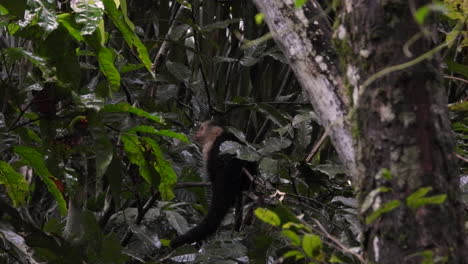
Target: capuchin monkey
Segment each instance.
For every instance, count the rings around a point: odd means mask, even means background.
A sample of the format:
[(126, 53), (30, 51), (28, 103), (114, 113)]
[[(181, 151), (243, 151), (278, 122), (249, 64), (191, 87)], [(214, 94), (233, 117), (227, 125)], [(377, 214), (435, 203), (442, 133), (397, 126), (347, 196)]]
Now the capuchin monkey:
[[(203, 160), (211, 183), (212, 191), (212, 200), (207, 214), (203, 220), (196, 226), (184, 234), (173, 239), (170, 244), (173, 249), (185, 244), (202, 241), (212, 234), (215, 233), (229, 209), (237, 203), (237, 210), (242, 211), (242, 191), (249, 189), (253, 185), (245, 170), (251, 175), (255, 175), (257, 168), (256, 163), (238, 159), (235, 154), (220, 154), (220, 148), (221, 144), (227, 141), (232, 141), (242, 143), (232, 134), (226, 132), (220, 124), (214, 121), (204, 121), (194, 136), (196, 142), (200, 144), (202, 148)], [(238, 229), (241, 223), (236, 223)]]

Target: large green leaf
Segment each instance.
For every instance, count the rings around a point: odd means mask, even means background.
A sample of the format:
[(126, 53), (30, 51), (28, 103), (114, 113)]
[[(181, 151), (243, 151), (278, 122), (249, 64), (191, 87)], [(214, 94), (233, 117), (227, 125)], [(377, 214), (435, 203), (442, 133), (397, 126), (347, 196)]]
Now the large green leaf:
[(120, 83), (121, 79), (120, 74), (114, 64), (114, 51), (111, 49), (103, 46), (99, 46), (97, 50), (97, 56), (99, 64), (99, 66), (102, 72), (106, 77), (109, 83), (112, 92), (116, 92), (119, 91), (120, 87)]
[(48, 170), (45, 163), (44, 156), (36, 150), (36, 149), (24, 146), (18, 146), (14, 148), (15, 152), (22, 157), (24, 162), (34, 169), (35, 172), (41, 179), (46, 185), (49, 191), (54, 197), (58, 204), (58, 206), (62, 215), (66, 215), (67, 211), (66, 203), (62, 194), (55, 184), (53, 180), (54, 176)]
[(307, 256), (311, 258), (316, 257), (319, 253), (323, 245), (321, 240), (320, 237), (314, 234), (305, 234), (303, 238), (302, 245), (304, 251), (307, 255)]
[(107, 13), (114, 24), (119, 30), (124, 38), (128, 46), (133, 50), (135, 49), (140, 60), (145, 66), (148, 71), (152, 73), (152, 68), (151, 70), (152, 65), (151, 61), (149, 57), (148, 51), (136, 34), (133, 29), (132, 26), (127, 23), (125, 16), (116, 6), (114, 0), (103, 0), (104, 5), (106, 13)]
[(177, 181), (177, 176), (171, 165), (164, 157), (162, 153), (158, 144), (152, 139), (147, 137), (143, 137), (143, 140), (151, 147), (152, 153), (156, 160), (151, 162), (154, 167), (161, 177), (159, 186), (158, 188), (161, 194), (161, 197), (165, 200), (171, 200), (174, 198), (173, 189), (174, 186)]
[(140, 126), (133, 127), (130, 131), (131, 132), (136, 132), (149, 133), (167, 137), (175, 138), (180, 140), (186, 143), (190, 143), (190, 142), (186, 135), (169, 130), (158, 130), (153, 127), (144, 125), (140, 125)]
[(279, 226), (281, 223), (281, 221), (278, 215), (274, 212), (265, 208), (256, 208), (254, 212), (257, 217), (261, 220), (273, 226)]
[(26, 199), (28, 196), (29, 186), (25, 179), (21, 174), (17, 172), (7, 163), (3, 161), (0, 161), (0, 184), (4, 185), (7, 193), (10, 198), (15, 206), (21, 206), (25, 204)]
[(131, 106), (130, 104), (124, 102), (120, 102), (122, 103), (105, 105), (101, 110), (101, 111), (106, 112), (126, 112), (134, 114), (138, 116), (144, 117), (149, 119), (155, 122), (160, 124), (164, 124), (164, 120), (159, 116), (152, 114), (149, 113), (139, 108)]
[(81, 34), (80, 30), (81, 27), (76, 23), (73, 15), (69, 13), (64, 13), (59, 15), (58, 16), (58, 20), (61, 25), (65, 28), (66, 28), (70, 35), (78, 41), (83, 43), (84, 39)]
[(146, 159), (146, 154), (148, 150), (145, 146), (140, 140), (138, 136), (132, 133), (121, 134), (121, 139), (123, 143), (127, 156), (131, 163), (136, 164), (139, 168), (139, 172), (145, 181), (154, 186), (156, 186), (159, 184), (159, 180), (157, 176), (149, 163)]

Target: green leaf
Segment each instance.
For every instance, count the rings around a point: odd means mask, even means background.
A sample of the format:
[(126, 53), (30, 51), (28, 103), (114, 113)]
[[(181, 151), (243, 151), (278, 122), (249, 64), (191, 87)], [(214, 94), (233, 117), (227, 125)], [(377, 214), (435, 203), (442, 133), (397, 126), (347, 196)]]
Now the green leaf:
[(296, 8), (300, 8), (301, 7), (305, 4), (306, 4), (308, 0), (295, 0), (295, 1), (294, 3)]
[(425, 197), (425, 196), (428, 192), (432, 190), (432, 187), (421, 187), (415, 192), (409, 196), (407, 197), (406, 202), (407, 206), (414, 210), (425, 205), (430, 204), (440, 204), (444, 202), (447, 196), (446, 194), (438, 195), (429, 197)]
[(24, 17), (25, 10), (26, 8), (26, 4), (27, 0), (13, 0), (15, 1), (9, 0), (0, 0), (0, 4), (4, 6), (9, 12), (9, 14), (13, 15), (20, 19)]
[(112, 160), (113, 156), (113, 145), (109, 138), (106, 130), (100, 118), (97, 113), (93, 112), (88, 115), (89, 129), (91, 133), (94, 140), (94, 148), (96, 156), (96, 177), (100, 182), (102, 177), (105, 173), (108, 167)]
[(106, 112), (126, 112), (134, 114), (138, 116), (145, 117), (157, 123), (161, 124), (165, 124), (164, 120), (159, 116), (154, 115), (147, 112), (139, 108), (134, 107), (127, 103), (123, 102), (120, 102), (122, 103), (105, 105), (101, 110), (101, 111)]
[(259, 25), (263, 23), (264, 18), (264, 14), (263, 13), (259, 13), (257, 14), (256, 14), (254, 18), (257, 25)]
[(304, 254), (300, 251), (296, 250), (290, 250), (283, 254), (283, 258), (290, 258), (294, 257), (296, 259), (294, 260), (299, 260), (305, 258)]
[(265, 208), (258, 208), (254, 211), (257, 218), (271, 225), (275, 226), (279, 226), (281, 223), (280, 219), (277, 214), (272, 211)]
[(71, 7), (75, 13), (75, 19), (77, 23), (82, 25), (81, 32), (82, 35), (90, 35), (94, 33), (99, 26), (103, 16), (104, 12), (104, 7), (101, 1), (71, 1)]
[(432, 10), (433, 13), (434, 12), (439, 12), (443, 13), (447, 12), (447, 10), (442, 3), (434, 3), (432, 4), (428, 4), (417, 9), (414, 15), (414, 16), (416, 20), (419, 24), (423, 24), (426, 19)]
[(173, 188), (177, 180), (177, 176), (170, 163), (164, 158), (159, 146), (152, 138), (143, 137), (143, 140), (151, 147), (152, 153), (155, 157), (155, 161), (150, 162), (153, 166), (155, 170), (159, 173), (160, 177), (160, 183), (158, 187), (161, 194), (162, 200), (171, 200), (175, 197), (173, 192)]
[(48, 62), (56, 69), (57, 78), (64, 84), (63, 87), (67, 87), (69, 86), (74, 90), (78, 90), (80, 86), (81, 74), (81, 70), (78, 58), (76, 52), (77, 44), (75, 40), (64, 27), (59, 27), (59, 28), (50, 33), (44, 41), (39, 46), (38, 54), (44, 57), (48, 58)]
[(391, 201), (386, 203), (378, 209), (371, 214), (372, 215), (367, 216), (365, 221), (367, 225), (371, 224), (373, 222), (383, 214), (389, 212), (393, 210), (401, 205), (401, 202), (397, 200), (393, 200)]
[(84, 42), (84, 39), (80, 32), (80, 26), (76, 23), (73, 15), (69, 13), (65, 13), (58, 15), (58, 20), (60, 24), (64, 27), (73, 38), (80, 42)]
[(186, 143), (190, 143), (190, 142), (187, 136), (183, 134), (179, 133), (169, 130), (158, 130), (153, 127), (144, 125), (140, 125), (142, 126), (136, 126), (129, 130), (129, 132), (136, 132), (149, 133), (167, 137), (174, 138), (178, 139)]
[(97, 56), (100, 69), (107, 79), (112, 92), (117, 92), (118, 90), (119, 92), (121, 79), (120, 74), (114, 64), (114, 52), (113, 50), (103, 46), (102, 46), (98, 48), (97, 52)]
[(462, 75), (466, 78), (468, 78), (468, 66), (466, 65), (460, 64), (452, 60), (448, 60), (444, 61), (446, 62), (448, 69)]
[(50, 218), (46, 223), (43, 228), (43, 231), (57, 235), (61, 235), (65, 225), (65, 222), (58, 221), (60, 220), (56, 218)]
[(360, 211), (363, 212), (367, 211), (370, 208), (378, 194), (383, 193), (390, 191), (391, 191), (391, 189), (387, 187), (380, 187), (378, 188), (373, 190), (368, 194), (364, 200), (364, 201), (361, 206)]
[(11, 64), (15, 63), (21, 59), (25, 58), (35, 66), (42, 72), (42, 76), (46, 81), (51, 82), (56, 80), (56, 72), (55, 68), (49, 66), (47, 63), (46, 59), (45, 59), (30, 52), (24, 50), (20, 48), (8, 48), (1, 50), (5, 57), (4, 63)]
[(468, 101), (461, 101), (463, 102), (459, 102), (451, 104), (448, 106), (450, 111), (455, 112), (468, 112)]
[(49, 172), (46, 166), (43, 155), (33, 148), (28, 147), (24, 146), (16, 146), (14, 149), (15, 152), (22, 157), (24, 162), (34, 169), (35, 173), (40, 176), (41, 180), (45, 183), (49, 191), (54, 197), (57, 202), (62, 216), (66, 215), (67, 211), (66, 203), (61, 193), (57, 187), (52, 179), (56, 178)]
[(0, 161), (0, 184), (5, 186), (8, 195), (12, 201), (14, 206), (20, 206), (24, 205), (28, 196), (29, 186), (24, 177), (24, 176), (17, 172), (11, 166), (11, 165), (3, 161)]
[(139, 168), (139, 172), (145, 181), (154, 186), (159, 185), (159, 180), (152, 169), (150, 165), (145, 158), (145, 154), (147, 150), (143, 144), (140, 141), (137, 135), (129, 133), (127, 134), (122, 134), (121, 137), (127, 156), (131, 163), (136, 164)]
[(344, 261), (343, 261), (336, 256), (337, 255), (332, 255), (329, 260), (329, 263), (344, 263)]
[(282, 233), (282, 235), (290, 239), (293, 246), (300, 246), (301, 242), (301, 240), (299, 236), (294, 232), (290, 230), (284, 230), (280, 233)]
[(422, 7), (417, 9), (414, 15), (416, 20), (419, 24), (423, 24), (426, 18), (429, 14), (430, 13), (430, 9), (428, 5), (426, 5)]
[(148, 51), (136, 34), (131, 26), (127, 22), (125, 19), (125, 15), (116, 7), (114, 0), (103, 0), (104, 5), (106, 13), (108, 14), (114, 25), (118, 28), (131, 50), (136, 50), (137, 53), (140, 60), (145, 66), (148, 71), (152, 74), (154, 74), (152, 70), (152, 63), (149, 57)]
[(314, 234), (305, 234), (303, 238), (302, 245), (302, 247), (307, 256), (311, 258), (315, 257), (319, 254), (322, 247), (323, 246), (320, 237)]

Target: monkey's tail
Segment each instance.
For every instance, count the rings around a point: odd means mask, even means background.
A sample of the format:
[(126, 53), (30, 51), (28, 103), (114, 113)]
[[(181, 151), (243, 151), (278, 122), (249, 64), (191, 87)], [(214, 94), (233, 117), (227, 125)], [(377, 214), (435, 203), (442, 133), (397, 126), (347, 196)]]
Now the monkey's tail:
[(213, 192), (213, 197), (211, 205), (207, 214), (203, 220), (195, 227), (190, 230), (186, 233), (173, 239), (170, 244), (173, 249), (182, 245), (200, 241), (205, 239), (212, 234), (215, 233), (225, 216), (228, 212), (231, 206), (233, 206), (237, 195), (233, 190), (227, 191), (229, 192), (219, 193), (223, 196), (215, 195), (217, 192)]

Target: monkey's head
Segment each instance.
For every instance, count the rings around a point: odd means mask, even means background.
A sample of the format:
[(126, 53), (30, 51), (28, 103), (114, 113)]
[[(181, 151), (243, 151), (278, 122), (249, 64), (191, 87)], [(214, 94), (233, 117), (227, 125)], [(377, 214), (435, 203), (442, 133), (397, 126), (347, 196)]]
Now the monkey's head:
[(202, 145), (204, 145), (209, 142), (213, 142), (218, 136), (222, 134), (224, 130), (221, 125), (214, 121), (204, 121), (200, 126), (196, 133), (195, 134), (194, 138), (196, 142)]

